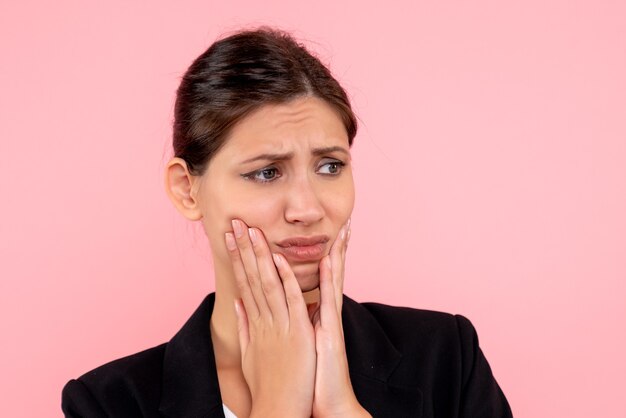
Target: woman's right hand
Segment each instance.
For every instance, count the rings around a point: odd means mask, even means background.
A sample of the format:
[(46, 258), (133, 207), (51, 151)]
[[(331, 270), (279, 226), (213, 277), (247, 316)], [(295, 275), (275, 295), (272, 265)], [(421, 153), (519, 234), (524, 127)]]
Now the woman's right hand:
[(281, 255), (272, 255), (261, 231), (256, 228), (249, 228), (242, 220), (233, 220), (234, 235), (229, 232), (225, 235), (226, 246), (231, 259), (235, 277), (242, 301), (235, 301), (239, 332), (243, 373), (251, 393), (252, 401), (251, 417), (283, 416), (296, 417), (311, 417), (314, 390), (316, 361), (315, 334), (300, 287), (286, 259)]

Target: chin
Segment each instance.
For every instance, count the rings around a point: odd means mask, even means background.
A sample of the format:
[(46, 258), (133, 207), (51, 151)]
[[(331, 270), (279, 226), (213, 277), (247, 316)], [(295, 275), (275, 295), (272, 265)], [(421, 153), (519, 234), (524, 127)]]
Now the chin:
[(318, 288), (320, 279), (319, 274), (319, 265), (316, 263), (311, 264), (292, 266), (292, 269), (303, 293), (304, 292), (308, 292)]

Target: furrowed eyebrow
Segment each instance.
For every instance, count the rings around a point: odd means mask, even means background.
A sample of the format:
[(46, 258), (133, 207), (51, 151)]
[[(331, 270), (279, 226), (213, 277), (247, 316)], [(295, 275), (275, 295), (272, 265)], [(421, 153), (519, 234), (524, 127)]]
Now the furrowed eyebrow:
[(350, 155), (349, 151), (342, 147), (338, 146), (332, 146), (330, 147), (316, 148), (312, 150), (312, 154), (317, 156), (334, 152), (340, 152), (345, 154), (348, 156)]
[[(271, 153), (265, 153), (254, 157), (241, 162), (243, 164), (244, 164), (260, 160), (283, 161), (293, 158), (294, 153), (285, 153), (281, 154)], [(311, 154), (317, 156), (334, 152), (340, 152), (345, 154), (349, 156), (349, 151), (342, 147), (338, 146), (332, 146), (330, 147), (316, 148), (312, 150)]]
[(279, 161), (291, 159), (293, 157), (293, 153), (276, 154), (270, 153), (264, 153), (266, 154), (261, 154), (252, 158), (242, 161), (242, 164), (244, 164), (252, 162), (259, 160), (266, 160)]

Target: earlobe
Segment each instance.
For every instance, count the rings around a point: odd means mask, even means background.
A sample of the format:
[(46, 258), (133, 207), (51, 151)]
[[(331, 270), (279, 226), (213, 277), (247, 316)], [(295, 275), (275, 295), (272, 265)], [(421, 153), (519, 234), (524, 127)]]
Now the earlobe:
[(167, 164), (164, 175), (166, 193), (178, 211), (189, 220), (195, 221), (202, 218), (202, 214), (199, 203), (195, 196), (194, 189), (194, 184), (198, 182), (198, 177), (190, 174), (186, 163), (182, 158), (174, 157)]

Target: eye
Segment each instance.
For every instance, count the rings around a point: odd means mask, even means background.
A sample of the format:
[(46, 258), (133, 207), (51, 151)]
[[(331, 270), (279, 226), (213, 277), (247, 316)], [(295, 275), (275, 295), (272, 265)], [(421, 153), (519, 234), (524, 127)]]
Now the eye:
[(250, 180), (261, 183), (265, 183), (270, 182), (281, 176), (278, 172), (277, 168), (273, 167), (267, 167), (259, 170), (241, 175), (243, 177), (248, 180)]
[(334, 160), (325, 163), (321, 165), (319, 170), (321, 174), (332, 175), (338, 175), (341, 171), (342, 169), (345, 165), (346, 164), (338, 160)]

